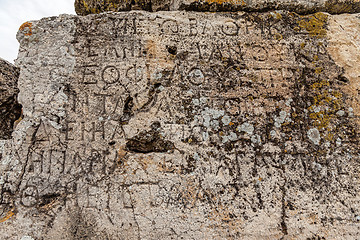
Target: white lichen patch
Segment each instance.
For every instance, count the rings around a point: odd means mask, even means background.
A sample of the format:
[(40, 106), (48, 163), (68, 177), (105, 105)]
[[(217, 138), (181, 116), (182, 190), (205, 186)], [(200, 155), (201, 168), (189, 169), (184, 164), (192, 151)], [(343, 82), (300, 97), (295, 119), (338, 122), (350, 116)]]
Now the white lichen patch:
[(198, 153), (194, 153), (193, 158), (195, 159), (193, 160), (199, 161), (200, 159), (200, 157)]
[(231, 121), (231, 118), (227, 115), (225, 115), (222, 119), (222, 123), (225, 125), (229, 125)]
[(200, 103), (199, 99), (193, 99), (192, 102), (192, 104), (196, 106), (200, 105)]
[(321, 111), (321, 107), (319, 106), (313, 106), (312, 110), (316, 113), (317, 113)]
[(290, 98), (286, 101), (285, 105), (289, 107), (290, 107), (292, 102), (294, 101), (292, 100), (294, 99)]
[(254, 131), (254, 126), (251, 124), (247, 122), (244, 123), (236, 129), (240, 132), (244, 132), (250, 135), (252, 135)]
[(281, 126), (285, 121), (286, 120), (288, 115), (291, 115), (287, 113), (288, 112), (282, 111), (279, 113), (279, 116), (276, 116), (274, 119), (275, 123), (274, 124), (276, 128), (280, 128)]
[(307, 133), (308, 137), (314, 144), (319, 145), (321, 138), (319, 130), (317, 128), (314, 128), (310, 129)]
[(213, 120), (210, 122), (210, 126), (212, 129), (217, 131), (220, 127), (219, 125), (219, 121), (215, 120)]
[(198, 106), (203, 105), (207, 103), (207, 98), (205, 97), (201, 97), (198, 99), (196, 98), (192, 99), (192, 104), (196, 106)]
[(345, 112), (343, 110), (339, 110), (336, 114), (337, 116), (341, 117), (345, 115)]
[(341, 146), (342, 142), (341, 138), (337, 138), (336, 140), (336, 144), (337, 146)]
[[(224, 110), (211, 109), (207, 107), (201, 112), (201, 116), (203, 120), (203, 126), (207, 127), (211, 127), (210, 126), (216, 129), (218, 128), (218, 121), (214, 119), (217, 119), (224, 115), (225, 114)], [(213, 121), (215, 120), (216, 122)]]
[(236, 141), (238, 137), (237, 137), (236, 133), (232, 132), (230, 132), (229, 135), (223, 136), (222, 137), (222, 142), (225, 143), (229, 141)]
[(261, 137), (259, 135), (255, 134), (256, 135), (252, 135), (251, 139), (252, 143), (257, 144), (261, 144)]
[(23, 236), (22, 235), (21, 240), (33, 240), (35, 239), (30, 236)]
[(270, 135), (272, 138), (276, 137), (276, 132), (277, 131), (273, 130), (271, 132), (270, 130)]
[(207, 141), (209, 138), (209, 133), (208, 132), (204, 132), (202, 133), (203, 141)]

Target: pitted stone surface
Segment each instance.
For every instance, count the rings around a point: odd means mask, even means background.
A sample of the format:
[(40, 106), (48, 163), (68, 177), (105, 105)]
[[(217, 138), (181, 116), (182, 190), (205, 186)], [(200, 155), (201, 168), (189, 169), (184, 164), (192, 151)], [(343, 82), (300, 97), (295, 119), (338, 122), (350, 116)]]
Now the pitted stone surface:
[(13, 130), (14, 122), (21, 117), (21, 106), (17, 102), (17, 97), (19, 90), (17, 87), (17, 83), (19, 75), (19, 69), (10, 63), (0, 58), (0, 139), (7, 139), (11, 138), (11, 134)]
[[(357, 95), (359, 75), (350, 71), (356, 68), (359, 40), (355, 32), (345, 28), (359, 25), (359, 15), (332, 16), (324, 13), (302, 16), (287, 11), (258, 13), (228, 13), (146, 12), (137, 11), (128, 13), (110, 13), (81, 17), (65, 15), (26, 23), (19, 29), (18, 38), (21, 45), (17, 64), (21, 67), (19, 100), (23, 107), (24, 118), (17, 126), (12, 139), (2, 144), (1, 175), (0, 237), (4, 239), (143, 239), (355, 239), (359, 236), (360, 180)], [(341, 38), (335, 34), (342, 27), (348, 36)], [(336, 46), (354, 44), (347, 48), (348, 54)], [(345, 56), (352, 64), (346, 64)]]
[(320, 11), (336, 14), (343, 13), (355, 13), (360, 12), (360, 0), (75, 0), (75, 9), (77, 14), (81, 15), (85, 15), (110, 11), (121, 11), (138, 10), (155, 11), (168, 10), (172, 11), (176, 10), (199, 11), (221, 12), (234, 11), (259, 11), (282, 10), (292, 11), (297, 13), (304, 14), (312, 13)]

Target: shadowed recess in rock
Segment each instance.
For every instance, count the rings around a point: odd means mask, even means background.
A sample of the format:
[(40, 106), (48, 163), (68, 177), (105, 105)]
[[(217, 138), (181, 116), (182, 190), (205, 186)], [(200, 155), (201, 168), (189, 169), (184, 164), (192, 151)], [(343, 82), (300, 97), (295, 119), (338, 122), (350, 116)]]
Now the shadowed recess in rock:
[(17, 85), (20, 69), (4, 60), (0, 59), (0, 121), (0, 139), (10, 139), (13, 131), (14, 126), (20, 121), (21, 113), (21, 105), (17, 101), (18, 92), (19, 92)]

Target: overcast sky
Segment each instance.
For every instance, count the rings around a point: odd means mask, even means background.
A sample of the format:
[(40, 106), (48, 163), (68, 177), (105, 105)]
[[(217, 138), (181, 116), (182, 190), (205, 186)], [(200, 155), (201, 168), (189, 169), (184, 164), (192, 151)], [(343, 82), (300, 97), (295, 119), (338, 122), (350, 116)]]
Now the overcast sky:
[(12, 62), (17, 58), (18, 49), (19, 45), (16, 39), (16, 34), (21, 24), (27, 21), (34, 20), (38, 20), (44, 17), (55, 16), (65, 13), (71, 14), (75, 14), (74, 7), (74, 0), (0, 0), (0, 57), (7, 60), (7, 61)]

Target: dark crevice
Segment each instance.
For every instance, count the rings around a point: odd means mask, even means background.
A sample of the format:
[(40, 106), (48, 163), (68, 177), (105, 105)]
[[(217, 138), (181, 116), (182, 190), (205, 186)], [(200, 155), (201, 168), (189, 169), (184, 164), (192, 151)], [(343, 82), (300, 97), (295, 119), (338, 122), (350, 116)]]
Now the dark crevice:
[(125, 101), (123, 112), (123, 115), (120, 121), (122, 125), (128, 124), (128, 123), (133, 116), (133, 111), (132, 109), (134, 105), (133, 100), (133, 99), (130, 95)]
[(349, 79), (344, 76), (345, 75), (342, 75), (338, 76), (337, 80), (342, 83), (349, 83)]
[[(286, 199), (285, 201), (286, 195), (286, 188), (287, 180), (285, 176), (284, 177), (284, 185), (280, 187), (282, 195), (281, 204), (282, 204), (281, 217), (281, 230), (283, 234), (283, 237), (280, 239), (284, 239), (285, 236), (288, 235), (288, 230), (286, 222)], [(285, 169), (283, 166), (282, 169), (283, 175), (285, 175)]]
[(51, 203), (55, 200), (59, 198), (61, 195), (58, 193), (53, 193), (51, 194), (46, 194), (40, 197), (40, 200), (39, 207), (43, 207)]
[(19, 104), (16, 99), (17, 98), (15, 95), (14, 97), (7, 100), (7, 101), (0, 105), (0, 139), (10, 139), (15, 126), (17, 122), (21, 121), (22, 111), (22, 105)]
[(20, 69), (4, 60), (0, 59), (0, 121), (0, 139), (10, 139), (15, 125), (17, 120), (21, 121), (22, 110), (22, 106), (18, 103), (17, 98), (19, 91), (17, 84), (20, 72)]
[(167, 46), (167, 48), (168, 52), (172, 55), (176, 55), (177, 53), (177, 47), (175, 46)]
[(174, 144), (170, 141), (164, 140), (160, 133), (159, 134), (160, 123), (157, 122), (152, 125), (152, 129), (151, 130), (146, 132), (142, 132), (138, 135), (133, 138), (128, 140), (126, 144), (126, 149), (133, 152), (140, 153), (162, 152), (166, 152), (170, 150), (174, 150), (175, 148)]

